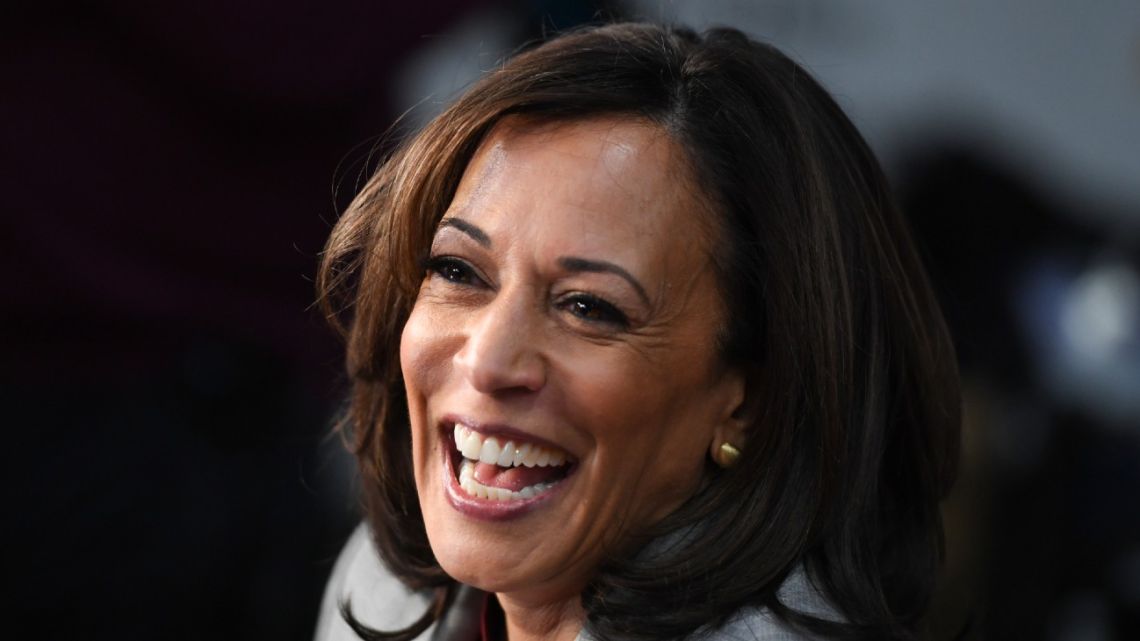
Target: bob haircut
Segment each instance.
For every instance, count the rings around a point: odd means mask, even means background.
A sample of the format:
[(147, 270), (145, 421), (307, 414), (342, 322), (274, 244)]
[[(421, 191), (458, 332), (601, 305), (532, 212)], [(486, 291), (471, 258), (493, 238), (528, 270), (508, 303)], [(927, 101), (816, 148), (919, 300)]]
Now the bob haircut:
[[(396, 149), (369, 180), (332, 231), (320, 267), (318, 290), (324, 312), (345, 338), (352, 393), (340, 427), (349, 431), (362, 473), (365, 508), (379, 552), (390, 570), (412, 589), (436, 588), (436, 606), (406, 631), (376, 632), (355, 621), (346, 603), (341, 612), (364, 638), (411, 639), (448, 608), (456, 584), (438, 565), (428, 544), (413, 478), (409, 424), (399, 358), (399, 341), (424, 275), (422, 260), (469, 160), (490, 130), (509, 115), (547, 123), (630, 116), (655, 124), (682, 147), (708, 207), (718, 237), (712, 257), (729, 318), (719, 344), (726, 364), (744, 369), (748, 377), (749, 433), (739, 462), (727, 470), (707, 465), (707, 480), (693, 497), (652, 529), (640, 543), (669, 536), (673, 544), (644, 547), (642, 553), (607, 559), (582, 596), (588, 633), (599, 639), (673, 639), (712, 629), (744, 606), (763, 606), (793, 625), (814, 633), (843, 638), (914, 639), (942, 558), (942, 529), (938, 506), (956, 475), (960, 420), (959, 382), (952, 344), (916, 251), (873, 153), (827, 92), (802, 68), (776, 50), (731, 29), (692, 30), (645, 24), (610, 24), (569, 32), (514, 57), (476, 83), (446, 111)], [(844, 619), (831, 621), (792, 610), (776, 598), (777, 587), (799, 566)]]

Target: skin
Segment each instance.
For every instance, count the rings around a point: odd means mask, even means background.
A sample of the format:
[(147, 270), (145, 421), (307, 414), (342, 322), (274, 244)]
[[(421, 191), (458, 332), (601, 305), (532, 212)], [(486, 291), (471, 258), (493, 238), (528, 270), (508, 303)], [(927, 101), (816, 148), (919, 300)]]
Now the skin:
[[(415, 477), (429, 541), (443, 569), (456, 579), (496, 594), (505, 612), (509, 639), (573, 639), (584, 621), (579, 595), (605, 555), (623, 551), (637, 534), (675, 509), (698, 488), (710, 452), (727, 440), (740, 446), (743, 426), (737, 416), (744, 399), (744, 377), (720, 364), (714, 342), (724, 316), (709, 257), (709, 210), (692, 185), (679, 147), (659, 127), (636, 120), (599, 119), (540, 126), (507, 119), (488, 136), (470, 163), (432, 244), (430, 266), (401, 340), (401, 360), (411, 420)], [(451, 413), (510, 426), (562, 448), (577, 460), (576, 468), (549, 499), (519, 517), (500, 521), (474, 518), (455, 509), (446, 497), (444, 448), (449, 448), (443, 418)], [(584, 270), (569, 257), (606, 263), (618, 269)]]

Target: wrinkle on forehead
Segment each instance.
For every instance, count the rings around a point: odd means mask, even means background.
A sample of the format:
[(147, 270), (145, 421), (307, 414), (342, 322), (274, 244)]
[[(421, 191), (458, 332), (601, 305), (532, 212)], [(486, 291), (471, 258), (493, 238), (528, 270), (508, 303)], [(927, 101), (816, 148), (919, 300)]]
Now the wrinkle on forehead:
[[(483, 196), (511, 150), (523, 150), (534, 147), (551, 147), (554, 140), (568, 139), (574, 143), (569, 149), (559, 149), (559, 153), (591, 161), (595, 175), (634, 201), (648, 203), (656, 195), (690, 201), (704, 200), (695, 192), (695, 186), (682, 151), (668, 132), (651, 122), (635, 117), (615, 117), (596, 120), (580, 120), (543, 122), (510, 115), (495, 125), (487, 135), (467, 168), (476, 170), (474, 175), (465, 176), (464, 182), (472, 180), (463, 200), (470, 201)], [(647, 156), (660, 158), (663, 171), (655, 175), (649, 183), (628, 184), (619, 177), (629, 173), (631, 164), (643, 162)], [(575, 194), (583, 207), (596, 206), (591, 197), (605, 198), (609, 195), (600, 190)], [(584, 124), (608, 124), (600, 137), (582, 137), (580, 127)]]
[[(695, 193), (683, 152), (666, 131), (651, 122), (631, 117), (538, 122), (517, 117), (506, 117), (491, 130), (471, 160), (457, 190), (449, 215), (476, 216), (511, 201), (514, 194), (522, 192), (524, 201), (535, 197), (518, 179), (544, 181), (540, 202), (531, 200), (526, 212), (537, 213), (553, 203), (579, 211), (588, 218), (606, 211), (604, 223), (583, 226), (579, 239), (587, 246), (594, 237), (605, 238), (620, 229), (631, 241), (649, 236), (667, 237), (678, 234), (675, 223), (686, 223), (674, 215), (659, 216), (661, 212), (678, 208), (690, 212), (702, 232), (696, 240), (691, 233), (681, 235), (684, 241), (707, 249), (706, 221), (701, 221), (704, 199)], [(538, 165), (520, 165), (517, 159), (537, 153)], [(551, 157), (564, 157), (569, 174)]]

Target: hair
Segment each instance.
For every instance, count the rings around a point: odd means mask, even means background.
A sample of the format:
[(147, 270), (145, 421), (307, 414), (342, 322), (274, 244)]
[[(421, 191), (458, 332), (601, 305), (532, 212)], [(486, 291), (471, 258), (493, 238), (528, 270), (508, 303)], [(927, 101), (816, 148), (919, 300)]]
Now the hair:
[[(904, 219), (892, 201), (884, 174), (866, 143), (827, 92), (804, 69), (775, 49), (725, 27), (698, 33), (684, 28), (625, 23), (591, 27), (556, 37), (511, 59), (485, 76), (419, 133), (403, 142), (376, 171), (333, 229), (319, 271), (318, 292), (325, 314), (346, 339), (351, 395), (343, 420), (361, 468), (365, 510), (383, 561), (410, 589), (437, 589), (436, 607), (406, 631), (371, 632), (342, 607), (351, 625), (365, 638), (411, 639), (444, 611), (456, 584), (438, 565), (427, 540), (412, 473), (409, 421), (399, 360), (399, 340), (424, 274), (420, 261), (469, 161), (492, 127), (510, 115), (551, 123), (610, 117), (635, 117), (659, 126), (681, 146), (719, 232), (714, 269), (729, 316), (720, 347), (725, 362), (747, 372), (751, 423), (740, 461), (726, 471), (709, 464), (709, 482), (646, 536), (685, 531), (684, 542), (662, 552), (606, 559), (582, 596), (589, 633), (600, 639), (675, 639), (713, 628), (747, 605), (766, 607), (783, 620), (815, 634), (838, 638), (915, 639), (935, 582), (943, 547), (938, 501), (948, 493), (956, 472), (960, 419), (959, 381), (953, 346)], [(804, 567), (811, 581), (843, 618), (836, 622), (793, 610), (779, 601), (776, 589), (796, 567)]]

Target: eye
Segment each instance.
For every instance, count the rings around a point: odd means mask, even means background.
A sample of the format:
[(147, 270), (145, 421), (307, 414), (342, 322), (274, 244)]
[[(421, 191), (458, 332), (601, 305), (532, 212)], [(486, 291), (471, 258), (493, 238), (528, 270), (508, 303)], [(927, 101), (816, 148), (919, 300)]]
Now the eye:
[(562, 299), (559, 304), (560, 308), (581, 319), (594, 323), (606, 324), (624, 328), (628, 326), (628, 318), (614, 305), (602, 299), (592, 295), (579, 293), (570, 295)]
[(429, 276), (437, 276), (449, 282), (461, 285), (475, 285), (482, 282), (472, 267), (463, 260), (449, 256), (432, 257), (425, 261), (424, 267)]

